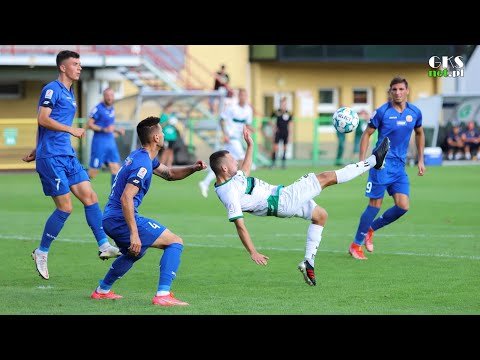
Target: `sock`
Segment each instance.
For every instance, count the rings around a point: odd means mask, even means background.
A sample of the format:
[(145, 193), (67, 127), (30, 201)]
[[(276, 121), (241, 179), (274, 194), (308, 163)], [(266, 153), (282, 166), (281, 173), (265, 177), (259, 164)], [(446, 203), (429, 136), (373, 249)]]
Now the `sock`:
[(216, 178), (215, 173), (210, 169), (208, 173), (202, 182), (205, 185), (209, 186), (212, 181)]
[(322, 234), (324, 227), (320, 225), (314, 224), (310, 224), (307, 233), (307, 238), (305, 255), (305, 259), (309, 262), (312, 267), (314, 267), (314, 261), (320, 242), (322, 238)]
[(369, 170), (376, 165), (376, 159), (374, 155), (372, 155), (364, 161), (361, 161), (357, 163), (348, 165), (341, 169), (335, 171), (337, 178), (337, 185), (351, 180), (357, 177), (365, 172)]
[(378, 218), (371, 224), (371, 228), (375, 231), (393, 222), (405, 214), (408, 210), (403, 209), (395, 205), (394, 206), (388, 209)]
[(92, 230), (99, 247), (107, 242), (108, 242), (107, 236), (103, 230), (102, 221), (102, 213), (100, 208), (98, 202), (97, 203), (84, 207), (86, 219), (88, 224)]
[(121, 256), (115, 259), (106, 275), (103, 280), (100, 281), (100, 289), (104, 290), (104, 291), (108, 292), (116, 280), (120, 279), (123, 276), (128, 272), (135, 262), (139, 260), (142, 257), (134, 257), (122, 254)]
[(70, 213), (65, 212), (58, 209), (55, 209), (48, 219), (46, 221), (39, 248), (41, 251), (48, 252), (50, 246), (52, 242), (58, 235), (62, 229), (66, 220), (70, 214)]
[(176, 273), (180, 264), (180, 257), (183, 248), (183, 244), (176, 243), (172, 243), (166, 247), (160, 261), (160, 275), (157, 292), (157, 297), (159, 293), (163, 291), (169, 291), (172, 283), (176, 275)]
[(111, 185), (112, 187), (116, 176), (116, 174), (112, 174), (111, 177)]
[(274, 152), (272, 152), (271, 161), (272, 159), (272, 165), (275, 165), (276, 159), (276, 153)]
[(380, 209), (372, 206), (368, 205), (364, 211), (361, 216), (360, 221), (354, 241), (354, 243), (358, 245), (362, 245), (366, 235), (371, 225), (374, 220)]

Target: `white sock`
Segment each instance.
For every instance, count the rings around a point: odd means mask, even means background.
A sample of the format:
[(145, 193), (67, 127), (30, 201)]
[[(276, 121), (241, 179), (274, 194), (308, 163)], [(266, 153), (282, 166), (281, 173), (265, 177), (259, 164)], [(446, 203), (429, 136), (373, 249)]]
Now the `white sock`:
[(363, 161), (353, 164), (348, 165), (341, 169), (335, 171), (337, 178), (337, 184), (344, 183), (351, 180), (355, 178), (374, 167), (376, 164), (376, 158), (373, 154), (370, 157)]
[(157, 291), (156, 296), (165, 296), (170, 294), (170, 291)]
[(215, 173), (210, 169), (204, 180), (202, 180), (202, 183), (208, 187), (210, 184), (216, 177)]
[(105, 290), (100, 287), (99, 285), (96, 290), (97, 293), (102, 294), (106, 294), (111, 290)]
[(309, 262), (311, 266), (314, 266), (314, 260), (320, 243), (322, 238), (322, 234), (324, 227), (320, 225), (310, 224), (307, 233), (307, 238), (305, 255), (305, 259)]
[(100, 251), (103, 251), (112, 246), (108, 241), (106, 243), (102, 244), (99, 248)]

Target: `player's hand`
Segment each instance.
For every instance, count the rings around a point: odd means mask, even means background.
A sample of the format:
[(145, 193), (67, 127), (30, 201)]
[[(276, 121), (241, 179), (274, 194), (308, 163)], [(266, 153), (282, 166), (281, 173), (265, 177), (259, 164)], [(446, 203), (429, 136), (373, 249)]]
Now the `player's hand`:
[(425, 167), (424, 162), (420, 162), (419, 160), (418, 165), (418, 176), (423, 176), (425, 173)]
[(124, 136), (125, 134), (125, 128), (119, 128), (115, 130), (119, 135)]
[(223, 142), (225, 143), (229, 143), (230, 141), (230, 139), (228, 135), (224, 134), (223, 137)]
[(78, 138), (82, 138), (83, 137), (85, 133), (85, 129), (81, 128), (72, 128), (71, 135)]
[(259, 265), (267, 265), (267, 259), (269, 259), (269, 257), (264, 255), (257, 252), (251, 254), (251, 259), (256, 263)]
[(33, 149), (30, 153), (22, 158), (23, 161), (26, 162), (30, 162), (35, 160), (36, 158), (36, 149)]
[(207, 168), (207, 164), (203, 161), (202, 160), (198, 160), (193, 166), (193, 167), (195, 171), (199, 171), (203, 170)]
[(244, 125), (243, 131), (243, 135), (246, 142), (247, 146), (251, 146), (253, 143), (253, 141), (251, 137), (249, 129), (245, 126)]
[(128, 249), (128, 255), (131, 256), (135, 256), (135, 257), (139, 255), (141, 248), (141, 242), (138, 236), (139, 235), (132, 235), (131, 233), (130, 238), (130, 246)]

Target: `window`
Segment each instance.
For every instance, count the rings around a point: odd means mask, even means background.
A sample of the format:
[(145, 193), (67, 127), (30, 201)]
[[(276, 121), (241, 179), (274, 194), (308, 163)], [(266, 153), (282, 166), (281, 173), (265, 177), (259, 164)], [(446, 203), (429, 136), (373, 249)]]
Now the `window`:
[(337, 110), (338, 106), (338, 89), (334, 88), (320, 88), (318, 94), (319, 102), (317, 108), (317, 113), (333, 113)]
[(372, 89), (370, 88), (353, 88), (353, 101), (352, 108), (357, 111), (365, 110), (366, 111), (370, 114), (372, 113), (373, 107), (373, 102)]
[(23, 97), (23, 83), (21, 82), (1, 82), (0, 85), (0, 99), (19, 99)]

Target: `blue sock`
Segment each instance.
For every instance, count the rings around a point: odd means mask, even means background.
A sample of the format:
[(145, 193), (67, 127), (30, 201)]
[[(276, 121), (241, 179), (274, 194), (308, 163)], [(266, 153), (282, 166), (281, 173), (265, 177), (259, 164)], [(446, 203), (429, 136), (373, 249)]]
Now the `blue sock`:
[(112, 264), (104, 279), (100, 281), (100, 285), (101, 289), (106, 290), (110, 290), (115, 281), (119, 279), (127, 273), (136, 261), (138, 261), (142, 256), (136, 257), (130, 256), (122, 254), (121, 256), (116, 259)]
[(183, 248), (183, 244), (176, 243), (172, 243), (165, 248), (164, 252), (160, 261), (160, 275), (158, 287), (158, 291), (170, 291), (170, 288), (180, 264), (180, 256), (182, 252)]
[(70, 214), (66, 212), (56, 209), (50, 216), (47, 221), (46, 221), (39, 248), (41, 251), (48, 252), (50, 246), (52, 242), (58, 235), (62, 229), (66, 220)]
[(371, 225), (374, 220), (380, 209), (372, 206), (368, 205), (364, 212), (363, 212), (361, 216), (360, 221), (354, 241), (355, 244), (362, 245), (366, 235)]
[(111, 177), (111, 185), (112, 187), (116, 176), (116, 174), (112, 174)]
[(88, 224), (92, 230), (93, 233), (99, 246), (103, 245), (104, 243), (108, 242), (107, 236), (103, 229), (102, 222), (102, 213), (100, 208), (98, 202), (97, 203), (84, 207), (86, 219)]
[(405, 214), (408, 210), (403, 209), (395, 205), (394, 206), (388, 209), (378, 218), (371, 224), (372, 229), (375, 231), (393, 222)]

